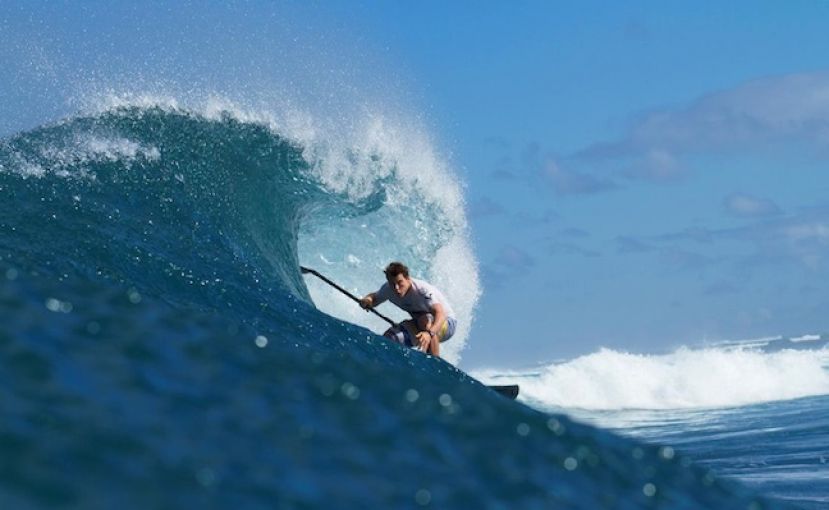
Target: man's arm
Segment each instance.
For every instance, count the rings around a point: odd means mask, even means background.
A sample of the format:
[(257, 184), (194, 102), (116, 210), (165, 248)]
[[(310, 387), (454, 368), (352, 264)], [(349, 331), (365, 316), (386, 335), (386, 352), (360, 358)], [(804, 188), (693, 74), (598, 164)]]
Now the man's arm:
[(445, 310), (441, 303), (436, 302), (432, 304), (431, 313), (434, 318), (425, 331), (418, 332), (416, 336), (420, 346), (420, 350), (424, 352), (428, 352), (434, 355), (439, 355), (439, 332), (442, 325), (446, 318)]
[(361, 299), (359, 303), (361, 307), (367, 310), (381, 304), (389, 299), (390, 290), (388, 283), (384, 283), (378, 291), (368, 294)]
[(443, 323), (446, 319), (446, 316), (444, 308), (441, 303), (434, 303), (432, 307), (432, 312), (434, 319), (432, 323), (429, 328), (429, 332), (431, 336), (437, 336)]

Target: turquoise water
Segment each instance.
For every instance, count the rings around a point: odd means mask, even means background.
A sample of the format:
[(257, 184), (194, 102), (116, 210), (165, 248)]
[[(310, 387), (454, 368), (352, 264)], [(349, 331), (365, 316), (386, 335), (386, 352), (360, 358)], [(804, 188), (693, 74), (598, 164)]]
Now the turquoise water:
[[(452, 200), (416, 195), (414, 205), (395, 207), (395, 195), (404, 185), (402, 162), (356, 148), (347, 159), (361, 186), (322, 170), (320, 153), (274, 126), (223, 112), (209, 116), (182, 108), (126, 105), (86, 114), (11, 136), (0, 143), (0, 361), (0, 508), (646, 508), (775, 508), (780, 507), (668, 449), (635, 441), (501, 398), (448, 363), (391, 345), (367, 329), (320, 312), (297, 267), (304, 257), (326, 265), (329, 276), (346, 281), (371, 272), (352, 257), (333, 260), (318, 248), (372, 242), (354, 235), (366, 222), (381, 230), (409, 225), (412, 238), (400, 240), (413, 263), (427, 265), (435, 249), (450, 258), (466, 252), (457, 239), (462, 225), (452, 218)], [(423, 248), (416, 224), (429, 217), (436, 204), (443, 208), (436, 245)], [(459, 298), (461, 309), (471, 309), (478, 294)]]

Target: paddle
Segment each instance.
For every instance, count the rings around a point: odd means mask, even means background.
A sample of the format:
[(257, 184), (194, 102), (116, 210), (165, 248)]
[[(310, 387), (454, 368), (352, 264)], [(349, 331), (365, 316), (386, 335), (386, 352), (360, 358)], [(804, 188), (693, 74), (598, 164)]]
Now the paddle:
[[(359, 304), (360, 299), (355, 296), (331, 280), (321, 274), (317, 271), (306, 267), (300, 266), (301, 272), (303, 274), (312, 274), (347, 296), (351, 299)], [(367, 309), (387, 322), (393, 327), (398, 326), (395, 322), (380, 313), (372, 307), (372, 308)]]

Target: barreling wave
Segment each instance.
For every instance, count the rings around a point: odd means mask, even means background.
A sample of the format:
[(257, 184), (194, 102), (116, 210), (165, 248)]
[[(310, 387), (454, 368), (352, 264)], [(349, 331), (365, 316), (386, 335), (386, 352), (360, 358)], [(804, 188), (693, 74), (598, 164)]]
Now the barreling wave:
[[(286, 123), (285, 133), (271, 116), (246, 112), (225, 101), (212, 100), (198, 111), (184, 109), (169, 99), (112, 99), (103, 110), (12, 138), (0, 145), (0, 171), (25, 178), (25, 183), (9, 190), (14, 200), (29, 203), (50, 195), (45, 212), (60, 218), (35, 218), (37, 238), (9, 236), (4, 241), (37, 257), (51, 258), (52, 249), (67, 254), (64, 262), (95, 272), (101, 268), (124, 281), (135, 281), (173, 300), (248, 310), (252, 303), (284, 291), (306, 301), (312, 298), (320, 310), (381, 333), (384, 325), (315, 281), (300, 281), (299, 261), (334, 275), (359, 295), (375, 290), (382, 281), (382, 267), (391, 260), (405, 260), (415, 273), (443, 287), (462, 319), (460, 331), (444, 354), (451, 360), (458, 360), (480, 291), (475, 261), (469, 248), (460, 189), (425, 142), (406, 138), (378, 118), (371, 118), (359, 133), (347, 137), (357, 145), (325, 138), (308, 120)], [(89, 230), (90, 220), (104, 208), (112, 224)], [(226, 275), (239, 275), (245, 282), (229, 280)], [(246, 294), (245, 289), (257, 289), (256, 295)], [(78, 231), (88, 234), (78, 243)], [(402, 317), (395, 309), (389, 315)]]
[(656, 410), (734, 407), (774, 401), (829, 394), (829, 351), (819, 337), (810, 344), (802, 340), (770, 339), (693, 349), (684, 347), (671, 353), (655, 355), (635, 354), (608, 349), (602, 349), (594, 353), (534, 370), (511, 372), (482, 371), (479, 375), (486, 380), (495, 380), (506, 375), (521, 382), (523, 395), (529, 403), (544, 409), (623, 410)]
[[(5, 508), (218, 507), (273, 508), (400, 508), (431, 505), (438, 508), (775, 508), (741, 489), (718, 481), (669, 449), (642, 445), (558, 416), (546, 415), (504, 399), (446, 363), (385, 341), (359, 325), (371, 317), (324, 289), (302, 280), (299, 263), (315, 266), (359, 293), (373, 290), (385, 262), (398, 257), (445, 289), (461, 321), (469, 323), (479, 291), (475, 263), (467, 244), (461, 197), (457, 184), (425, 142), (374, 117), (346, 138), (358, 142), (344, 144), (302, 119), (284, 124), (221, 105), (194, 111), (172, 103), (129, 101), (14, 136), (0, 143), (0, 309), (5, 317), (0, 333), (0, 400), (5, 408), (0, 430), (0, 506)], [(446, 347), (457, 359), (465, 328)]]

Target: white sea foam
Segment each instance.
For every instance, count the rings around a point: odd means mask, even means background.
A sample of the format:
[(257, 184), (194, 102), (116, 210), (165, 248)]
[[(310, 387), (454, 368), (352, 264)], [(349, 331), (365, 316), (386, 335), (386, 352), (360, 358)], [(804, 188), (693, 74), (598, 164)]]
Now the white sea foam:
[(41, 154), (49, 163), (49, 167), (59, 173), (65, 172), (68, 167), (82, 167), (86, 164), (96, 162), (112, 162), (117, 161), (128, 168), (137, 160), (155, 161), (160, 158), (160, 152), (156, 147), (145, 146), (138, 142), (121, 137), (105, 137), (93, 135), (83, 135), (77, 137), (68, 144), (61, 146), (46, 146), (42, 148)]
[(40, 165), (30, 161), (18, 153), (14, 153), (13, 156), (14, 163), (10, 168), (25, 179), (32, 178), (38, 178), (42, 177), (46, 174), (46, 170)]
[(789, 340), (792, 342), (798, 343), (802, 342), (819, 341), (822, 337), (819, 335), (805, 335), (798, 337), (794, 337)]
[[(469, 331), (480, 292), (477, 263), (471, 249), (461, 186), (446, 157), (438, 151), (426, 128), (416, 119), (364, 104), (333, 116), (315, 114), (285, 97), (265, 104), (234, 101), (215, 93), (181, 99), (158, 94), (115, 94), (105, 92), (95, 99), (86, 98), (86, 113), (100, 113), (126, 107), (153, 108), (216, 120), (227, 118), (268, 127), (273, 133), (301, 146), (314, 178), (331, 192), (359, 206), (380, 192), (383, 199), (382, 208), (360, 215), (316, 222), (311, 217), (300, 233), (299, 256), (301, 263), (318, 269), (354, 293), (361, 296), (378, 288), (384, 282), (382, 268), (392, 260), (402, 260), (410, 266), (413, 276), (429, 280), (443, 290), (458, 315), (458, 329), (454, 338), (443, 346), (442, 356), (451, 362), (457, 362)], [(312, 298), (319, 310), (380, 333), (389, 325), (373, 315), (365, 312), (344, 296), (313, 278), (305, 278)], [(383, 312), (398, 321), (408, 316), (390, 305), (384, 305)], [(141, 155), (141, 149), (121, 144), (121, 153)]]
[(9, 169), (26, 178), (41, 178), (48, 174), (64, 178), (95, 179), (95, 175), (87, 171), (85, 164), (109, 161), (118, 161), (128, 169), (137, 160), (154, 161), (160, 159), (161, 153), (156, 147), (146, 146), (123, 137), (107, 137), (85, 134), (69, 137), (69, 139), (49, 142), (39, 148), (40, 161), (33, 161), (19, 152), (12, 153), (14, 163)]
[(487, 381), (503, 380), (502, 375), (520, 383), (523, 397), (532, 404), (547, 409), (562, 408), (596, 410), (649, 409), (677, 409), (733, 407), (763, 402), (829, 394), (829, 350), (784, 350), (768, 353), (755, 349), (739, 347), (727, 348), (679, 349), (673, 353), (661, 355), (641, 355), (606, 349), (568, 361), (525, 372), (482, 371), (476, 375)]

